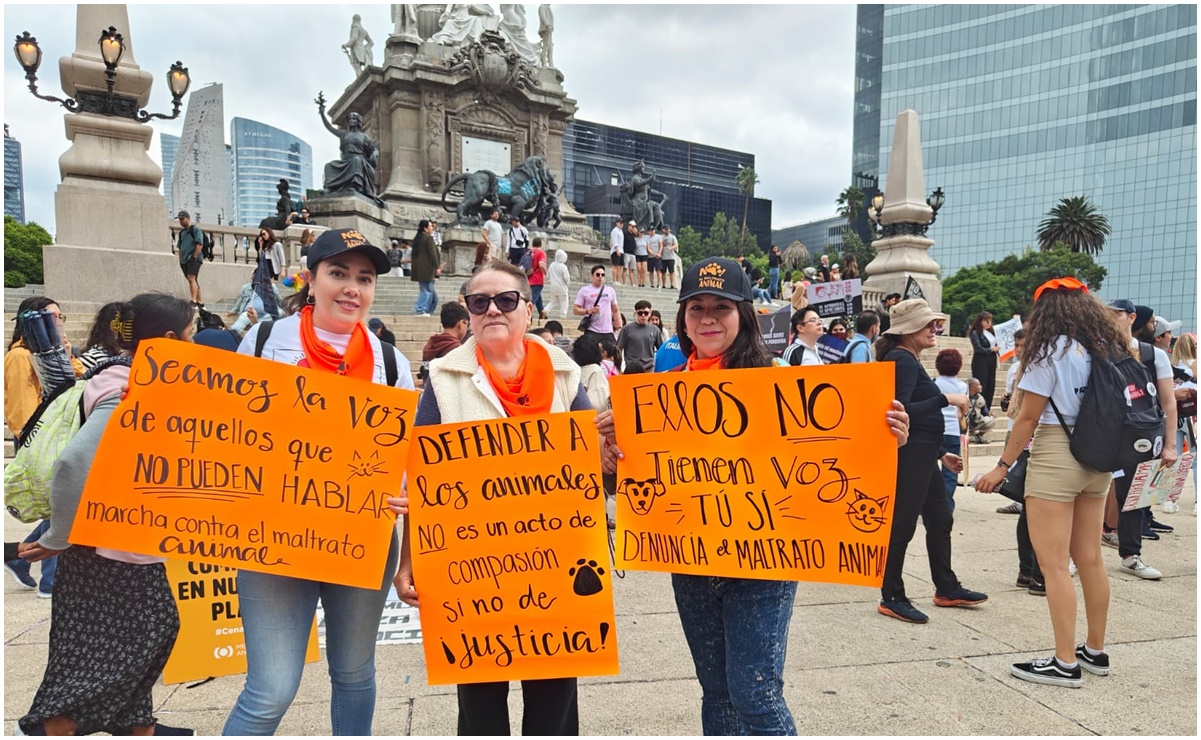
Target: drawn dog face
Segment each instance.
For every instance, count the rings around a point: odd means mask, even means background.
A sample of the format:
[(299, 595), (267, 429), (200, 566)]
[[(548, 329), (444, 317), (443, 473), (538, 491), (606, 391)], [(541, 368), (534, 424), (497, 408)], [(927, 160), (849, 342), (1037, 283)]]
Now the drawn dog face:
[(641, 516), (650, 512), (655, 499), (665, 493), (665, 488), (659, 480), (654, 478), (643, 481), (636, 481), (631, 478), (626, 478), (619, 485), (617, 490), (618, 494), (626, 496), (634, 513)]

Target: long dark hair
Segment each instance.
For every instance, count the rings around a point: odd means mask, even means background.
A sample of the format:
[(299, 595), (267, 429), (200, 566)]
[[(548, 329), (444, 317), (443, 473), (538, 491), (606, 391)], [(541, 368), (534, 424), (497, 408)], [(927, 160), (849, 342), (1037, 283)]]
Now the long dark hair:
[(96, 314), (84, 348), (85, 351), (98, 347), (108, 356), (113, 357), (118, 355), (128, 347), (123, 347), (120, 336), (113, 328), (113, 321), (119, 321), (126, 315), (132, 315), (132, 310), (127, 303), (120, 302), (114, 302), (104, 305)]
[(994, 317), (990, 312), (984, 311), (977, 315), (973, 321), (970, 328), (970, 332), (983, 333), (982, 324), (984, 320), (990, 320)]
[(22, 326), (20, 320), (20, 315), (26, 311), (35, 310), (41, 310), (50, 305), (56, 305), (56, 301), (45, 296), (30, 296), (21, 301), (17, 310), (17, 314), (18, 320), (8, 347), (9, 350), (16, 344), (22, 340)]
[(133, 310), (133, 344), (131, 350), (136, 351), (138, 343), (142, 340), (163, 337), (169, 332), (174, 332), (177, 336), (182, 335), (194, 319), (194, 310), (190, 302), (179, 298), (161, 293), (143, 293), (130, 300), (129, 305)]
[[(730, 347), (723, 353), (722, 368), (729, 369), (769, 367), (772, 363), (772, 356), (764, 343), (759, 329), (758, 316), (754, 309), (753, 303), (749, 301), (740, 301), (735, 304), (739, 320), (739, 331)], [(686, 311), (688, 300), (679, 304), (676, 320), (677, 333), (681, 351), (686, 357), (690, 357), (694, 350), (694, 346), (685, 329)]]

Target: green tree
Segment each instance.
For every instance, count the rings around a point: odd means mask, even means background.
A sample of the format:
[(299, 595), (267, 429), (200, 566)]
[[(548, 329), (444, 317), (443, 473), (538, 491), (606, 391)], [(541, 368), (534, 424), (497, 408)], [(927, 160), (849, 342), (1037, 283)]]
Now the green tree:
[(745, 237), (749, 205), (749, 199), (753, 196), (755, 185), (759, 183), (756, 171), (751, 167), (743, 165), (740, 169), (735, 179), (737, 187), (744, 195), (744, 212), (742, 222), (741, 236)]
[(847, 221), (847, 231), (853, 231), (854, 222), (862, 210), (864, 202), (864, 194), (856, 187), (852, 185), (843, 190), (836, 199), (836, 205), (838, 205), (838, 215)]
[(990, 311), (1002, 322), (1014, 314), (1027, 315), (1032, 307), (1034, 289), (1051, 278), (1071, 276), (1081, 280), (1094, 292), (1100, 291), (1108, 270), (1096, 263), (1090, 254), (1073, 251), (1067, 244), (1058, 244), (1048, 251), (1034, 251), (1028, 246), (1019, 254), (1012, 254), (999, 261), (991, 261), (961, 270), (943, 281), (943, 311), (951, 317), (951, 333), (958, 336), (966, 335), (967, 325), (980, 311)]
[(865, 268), (876, 257), (876, 253), (873, 247), (864, 243), (857, 233), (852, 228), (846, 227), (842, 235), (843, 263), (846, 255), (855, 255), (861, 279), (866, 279)]
[(1077, 196), (1063, 199), (1047, 214), (1047, 218), (1040, 224), (1037, 235), (1040, 250), (1049, 251), (1062, 242), (1073, 251), (1094, 255), (1100, 253), (1111, 230), (1107, 217), (1098, 211), (1095, 206), (1088, 201), (1086, 196)]
[(9, 214), (4, 217), (4, 284), (6, 288), (18, 288), (30, 283), (40, 284), (44, 282), (42, 254), (42, 247), (54, 243), (51, 235), (43, 228), (35, 222), (23, 224)]
[(718, 212), (701, 246), (702, 257), (714, 256), (735, 257), (739, 255), (753, 256), (761, 253), (754, 236), (741, 231), (736, 220), (730, 218), (723, 212)]
[(705, 257), (702, 246), (703, 240), (701, 233), (689, 225), (683, 227), (676, 236), (679, 244), (678, 254), (685, 269), (693, 263)]

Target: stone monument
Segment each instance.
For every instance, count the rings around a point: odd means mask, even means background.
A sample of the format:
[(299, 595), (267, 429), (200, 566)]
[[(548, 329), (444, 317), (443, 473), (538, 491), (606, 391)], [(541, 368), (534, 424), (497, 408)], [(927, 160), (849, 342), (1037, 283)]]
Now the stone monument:
[[(547, 65), (552, 19), (539, 13), (540, 45), (529, 42), (523, 5), (504, 5), (498, 13), (491, 5), (453, 4), (446, 6), (416, 5), (406, 24), (416, 18), (416, 37), (395, 10), (382, 67), (367, 66), (328, 109), (334, 125), (348, 128), (352, 114), (361, 117), (363, 131), (379, 144), (377, 192), (388, 216), (358, 227), (384, 228), (387, 237), (413, 238), (419, 221), (427, 218), (440, 224), (446, 268), (444, 275), (470, 274), (476, 245), (481, 239), (479, 226), (458, 224), (459, 218), (442, 208), (442, 191), (458, 175), (486, 170), (501, 176), (518, 169), (532, 157), (541, 158), (556, 183), (562, 182), (562, 137), (577, 108), (562, 86), (562, 73)], [(567, 201), (543, 201), (548, 218), (533, 233), (544, 237), (549, 252), (562, 247), (574, 262), (572, 272), (582, 269), (580, 260), (600, 262), (608, 252), (593, 253), (593, 231)], [(329, 222), (324, 206), (309, 199), (310, 211)], [(458, 181), (447, 205), (458, 210)], [(372, 214), (355, 214), (370, 221)]]
[[(64, 114), (66, 137), (72, 144), (59, 160), (61, 182), (55, 193), (56, 243), (43, 248), (45, 291), (65, 302), (100, 304), (147, 291), (161, 291), (186, 298), (188, 289), (174, 254), (165, 200), (158, 190), (163, 171), (146, 155), (154, 136), (152, 127), (127, 117), (80, 112)], [(106, 71), (96, 39), (102, 29), (113, 27), (124, 36), (125, 49), (113, 79), (113, 93), (144, 107), (149, 101), (154, 75), (141, 69), (135, 61), (135, 47), (126, 5), (76, 5), (76, 51), (59, 59), (62, 90), (72, 98), (81, 92), (106, 94)], [(245, 265), (206, 263), (199, 277), (206, 303), (238, 293), (246, 279)]]
[(883, 208), (877, 217), (883, 228), (883, 237), (871, 242), (878, 255), (863, 269), (867, 277), (862, 289), (881, 292), (905, 294), (910, 278), (914, 280), (933, 310), (941, 310), (941, 287), (938, 264), (927, 254), (934, 242), (926, 236), (928, 225), (933, 221), (934, 211), (926, 201), (918, 116), (916, 111), (908, 109), (898, 113), (890, 157)]

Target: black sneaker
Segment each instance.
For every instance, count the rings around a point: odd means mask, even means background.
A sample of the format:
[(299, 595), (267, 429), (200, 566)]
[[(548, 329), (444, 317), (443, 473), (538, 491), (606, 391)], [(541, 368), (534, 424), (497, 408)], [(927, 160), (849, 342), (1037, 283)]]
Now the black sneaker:
[(28, 590), (35, 590), (38, 586), (37, 581), (30, 574), (30, 563), (23, 559), (18, 559), (11, 561), (4, 562), (4, 568), (14, 579), (21, 588)]
[(1085, 643), (1082, 643), (1076, 647), (1076, 655), (1079, 666), (1085, 670), (1095, 675), (1104, 676), (1109, 674), (1110, 668), (1109, 657), (1107, 653), (1103, 652), (1095, 656), (1091, 655), (1085, 648)]
[(1170, 533), (1174, 531), (1174, 527), (1160, 522), (1149, 515), (1146, 518), (1144, 525), (1144, 529), (1149, 529), (1157, 532)]
[(1028, 593), (1037, 596), (1046, 596), (1046, 590), (1045, 583), (1031, 578), (1028, 588)]
[(1019, 574), (1016, 581), (1016, 586), (1020, 587), (1025, 588), (1029, 587), (1032, 580), (1033, 580), (1031, 576), (1023, 574)]
[(879, 613), (904, 622), (919, 624), (924, 624), (928, 622), (928, 616), (916, 609), (907, 599), (901, 600), (881, 601), (878, 606)]
[(1148, 526), (1144, 524), (1141, 535), (1141, 539), (1154, 541), (1160, 539), (1160, 535)]
[(1079, 662), (1075, 668), (1069, 669), (1062, 666), (1056, 658), (1052, 657), (1036, 659), (1029, 662), (1012, 664), (1010, 671), (1012, 675), (1020, 679), (1036, 683), (1073, 688), (1080, 688), (1082, 684), (1082, 675)]
[(938, 594), (937, 591), (933, 598), (933, 602), (936, 606), (943, 607), (956, 607), (975, 606), (985, 602), (989, 599), (986, 594), (969, 590), (960, 585), (947, 594)]

